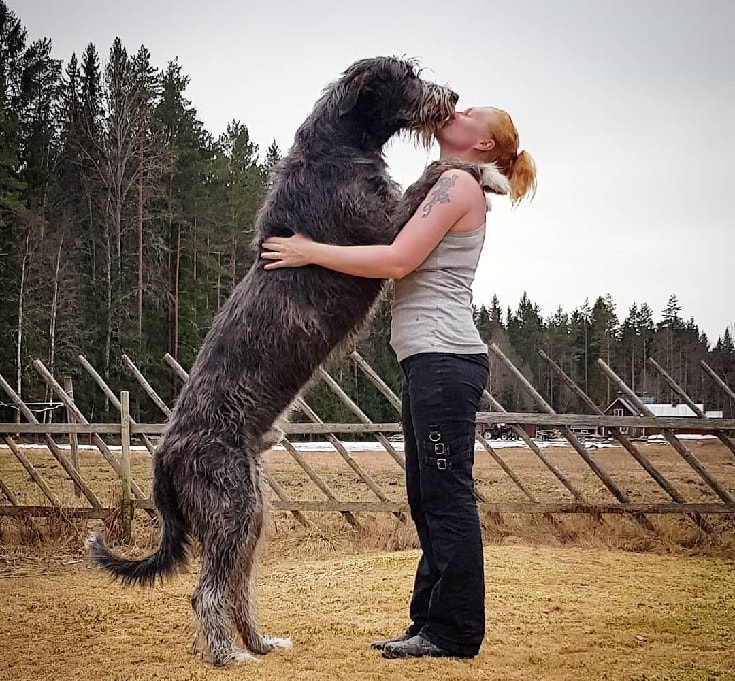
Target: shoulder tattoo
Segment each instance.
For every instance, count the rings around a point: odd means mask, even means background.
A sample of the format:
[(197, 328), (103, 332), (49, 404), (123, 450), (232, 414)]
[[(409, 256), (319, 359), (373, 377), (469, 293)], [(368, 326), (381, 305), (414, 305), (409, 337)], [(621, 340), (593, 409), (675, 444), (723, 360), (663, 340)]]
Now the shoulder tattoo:
[(437, 182), (430, 194), (428, 201), (423, 205), (422, 218), (427, 218), (435, 205), (450, 203), (449, 191), (455, 184), (458, 175), (454, 174), (448, 177), (441, 177)]

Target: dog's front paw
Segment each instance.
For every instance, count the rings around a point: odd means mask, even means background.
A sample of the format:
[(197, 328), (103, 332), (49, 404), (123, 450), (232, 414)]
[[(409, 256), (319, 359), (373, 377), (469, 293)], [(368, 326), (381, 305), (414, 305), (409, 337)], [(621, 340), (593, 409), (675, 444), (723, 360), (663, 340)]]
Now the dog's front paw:
[(266, 432), (262, 440), (265, 449), (270, 448), (280, 443), (284, 439), (285, 435), (284, 431), (277, 426), (273, 426), (270, 430)]

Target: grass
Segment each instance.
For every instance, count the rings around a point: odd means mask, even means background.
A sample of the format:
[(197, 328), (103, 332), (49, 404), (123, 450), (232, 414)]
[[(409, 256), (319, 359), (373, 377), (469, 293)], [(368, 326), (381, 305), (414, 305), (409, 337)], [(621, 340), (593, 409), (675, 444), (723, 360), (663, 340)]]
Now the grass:
[(155, 589), (122, 588), (80, 562), (64, 565), (52, 562), (26, 566), (0, 580), (0, 638), (5, 648), (0, 664), (0, 678), (16, 681), (98, 678), (140, 680), (229, 679), (242, 677), (266, 680), (350, 679), (417, 680), (427, 678), (509, 680), (541, 679), (551, 681), (577, 679), (706, 681), (735, 679), (735, 561), (721, 558), (655, 555), (572, 547), (488, 546), (485, 553), (487, 584), (487, 634), (480, 655), (472, 660), (386, 661), (368, 647), (371, 640), (402, 631), (417, 554), (416, 550), (310, 559), (269, 556), (262, 565), (259, 583), (261, 623), (270, 634), (293, 636), (294, 650), (275, 653), (239, 670), (211, 668), (189, 651), (189, 597), (196, 578), (196, 568)]
[[(260, 620), (268, 633), (293, 636), (294, 648), (237, 669), (213, 669), (189, 651), (189, 599), (198, 575), (196, 557), (188, 571), (155, 589), (123, 588), (86, 566), (81, 547), (88, 523), (58, 517), (34, 521), (40, 536), (16, 520), (0, 519), (0, 679), (11, 681), (85, 679), (145, 681), (156, 679), (213, 681), (245, 677), (256, 679), (422, 681), (427, 678), (542, 681), (735, 681), (735, 517), (710, 517), (716, 532), (705, 534), (683, 516), (651, 516), (656, 532), (649, 532), (627, 517), (557, 516), (553, 522), (539, 515), (486, 515), (482, 518), (485, 542), (487, 635), (479, 656), (472, 660), (386, 661), (368, 647), (371, 640), (398, 633), (407, 625), (406, 614), (417, 556), (413, 527), (385, 514), (361, 514), (359, 528), (353, 530), (337, 513), (308, 515), (313, 524), (305, 529), (288, 513), (273, 513), (267, 525), (267, 537), (259, 565)], [(661, 495), (620, 448), (593, 452), (597, 462), (636, 500), (653, 501)], [(688, 466), (664, 445), (648, 445), (641, 450), (689, 500), (712, 500), (712, 494)], [(368, 490), (335, 454), (309, 453), (309, 462), (322, 472), (340, 498), (370, 498)], [(543, 500), (558, 500), (563, 492), (527, 451), (500, 451), (527, 485)], [(715, 441), (688, 442), (693, 452), (726, 487), (735, 490), (735, 457)], [(268, 461), (269, 470), (294, 498), (320, 498), (318, 492), (285, 454), (273, 452)], [(574, 452), (560, 447), (547, 454), (589, 498), (603, 498), (606, 493)], [(366, 454), (355, 457), (394, 499), (402, 498), (401, 473), (387, 455)], [(518, 500), (518, 490), (482, 454), (475, 469), (483, 492), (493, 500)], [(106, 463), (86, 452), (81, 465), (87, 480), (102, 499), (115, 504), (119, 488)], [(43, 501), (10, 453), (0, 452), (0, 476), (26, 504)], [(45, 451), (26, 452), (66, 503), (76, 503), (71, 486)], [(140, 556), (156, 545), (157, 531), (142, 513), (136, 514), (134, 545), (117, 551)], [(133, 469), (144, 490), (149, 486), (149, 460), (138, 454)]]

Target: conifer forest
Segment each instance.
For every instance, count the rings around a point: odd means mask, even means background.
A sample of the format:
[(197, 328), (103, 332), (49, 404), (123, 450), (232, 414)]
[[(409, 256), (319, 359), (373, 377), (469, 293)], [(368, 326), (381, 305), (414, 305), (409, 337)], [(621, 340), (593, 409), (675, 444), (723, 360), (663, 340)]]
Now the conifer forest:
[[(144, 45), (133, 51), (117, 39), (110, 45), (83, 45), (64, 62), (51, 56), (51, 38), (29, 41), (21, 17), (0, 0), (0, 373), (27, 402), (40, 403), (52, 399), (31, 364), (40, 358), (55, 376), (72, 376), (76, 401), (92, 421), (115, 419), (105, 398), (81, 367), (77, 356), (84, 355), (114, 390), (129, 389), (135, 419), (159, 422), (163, 416), (127, 374), (120, 356), (129, 355), (169, 405), (181, 385), (161, 358), (168, 353), (189, 368), (217, 310), (253, 263), (253, 225), (268, 184), (269, 171), (283, 153), (274, 142), (265, 150), (252, 142), (246, 121), (232, 120), (218, 137), (206, 130), (186, 94), (189, 78), (178, 60), (159, 66)], [(542, 348), (603, 409), (615, 398), (615, 389), (595, 365), (600, 357), (639, 393), (663, 402), (673, 399), (671, 390), (645, 362), (652, 355), (694, 400), (733, 419), (734, 405), (700, 368), (702, 359), (730, 386), (735, 386), (735, 350), (731, 329), (723, 329), (720, 338), (706, 338), (693, 318), (683, 319), (675, 291), (664, 310), (653, 310), (642, 300), (626, 311), (618, 310), (610, 295), (592, 293), (583, 306), (546, 315), (525, 293), (519, 301), (501, 301), (484, 291), (485, 304), (475, 308), (475, 322), (483, 338), (498, 345), (558, 412), (582, 412), (584, 408), (537, 353)], [(357, 349), (394, 391), (400, 387), (400, 369), (390, 347), (390, 290), (361, 336)], [(396, 421), (396, 413), (346, 358), (329, 368), (369, 417), (377, 422)], [(515, 379), (499, 366), (493, 366), (490, 390), (509, 412), (536, 410)], [(314, 384), (308, 401), (324, 421), (355, 420), (324, 386)], [(16, 420), (16, 411), (3, 403), (0, 421)], [(63, 418), (50, 410), (44, 418)]]

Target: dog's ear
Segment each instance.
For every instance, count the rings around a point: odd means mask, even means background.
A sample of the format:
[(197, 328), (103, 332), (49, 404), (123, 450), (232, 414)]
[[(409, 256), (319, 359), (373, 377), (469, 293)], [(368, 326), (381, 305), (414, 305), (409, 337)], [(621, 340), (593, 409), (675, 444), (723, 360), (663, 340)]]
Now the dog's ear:
[(340, 116), (343, 116), (351, 112), (355, 107), (360, 97), (363, 93), (365, 81), (365, 74), (359, 74), (344, 84), (342, 96), (339, 103), (338, 110)]

